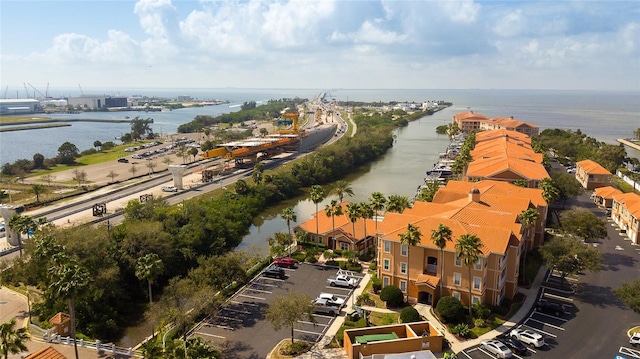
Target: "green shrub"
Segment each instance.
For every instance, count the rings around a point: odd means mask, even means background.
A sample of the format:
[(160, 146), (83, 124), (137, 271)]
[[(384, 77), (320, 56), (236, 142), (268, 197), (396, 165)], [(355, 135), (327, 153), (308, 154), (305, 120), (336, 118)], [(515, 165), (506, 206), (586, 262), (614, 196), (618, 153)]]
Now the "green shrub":
[(333, 251), (336, 256), (338, 257), (342, 256), (342, 250), (340, 249), (336, 249)]
[(491, 309), (487, 306), (481, 302), (478, 302), (473, 305), (472, 310), (476, 318), (485, 319), (491, 314)]
[(410, 306), (408, 306), (403, 309), (400, 314), (400, 319), (402, 323), (417, 322), (422, 320), (422, 319), (419, 313), (414, 307)]
[(373, 275), (371, 280), (372, 282), (372, 288), (375, 294), (378, 294), (380, 291), (382, 287), (382, 280), (375, 275)]
[(311, 252), (307, 252), (305, 257), (305, 261), (311, 263), (316, 263), (318, 259), (317, 258), (315, 254)]
[(378, 270), (377, 269), (377, 263), (374, 261), (369, 264), (369, 270), (374, 271)]
[(461, 324), (463, 323), (455, 325), (451, 330), (450, 330), (452, 334), (456, 334), (464, 338), (468, 338), (471, 334), (471, 330), (469, 328), (467, 324)]
[(484, 319), (478, 318), (476, 319), (474, 319), (474, 325), (475, 327), (479, 327), (484, 328), (486, 325), (486, 321)]
[(436, 309), (439, 314), (444, 322), (455, 322), (461, 319), (464, 315), (464, 308), (458, 299), (450, 296), (445, 296), (440, 299), (437, 304)]
[(404, 296), (402, 292), (398, 287), (391, 285), (382, 288), (380, 295), (380, 299), (385, 302), (386, 302), (387, 306), (396, 307), (401, 306), (404, 302)]
[(356, 304), (360, 306), (361, 305), (375, 305), (375, 301), (372, 300), (369, 294), (370, 293), (363, 293), (356, 298)]

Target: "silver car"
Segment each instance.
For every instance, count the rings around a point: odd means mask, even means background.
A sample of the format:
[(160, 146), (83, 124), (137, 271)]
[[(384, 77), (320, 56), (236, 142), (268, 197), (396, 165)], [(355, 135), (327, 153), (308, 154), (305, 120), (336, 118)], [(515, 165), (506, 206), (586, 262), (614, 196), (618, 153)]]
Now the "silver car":
[(486, 340), (481, 342), (481, 347), (492, 354), (497, 358), (512, 358), (512, 351), (501, 342), (496, 340)]

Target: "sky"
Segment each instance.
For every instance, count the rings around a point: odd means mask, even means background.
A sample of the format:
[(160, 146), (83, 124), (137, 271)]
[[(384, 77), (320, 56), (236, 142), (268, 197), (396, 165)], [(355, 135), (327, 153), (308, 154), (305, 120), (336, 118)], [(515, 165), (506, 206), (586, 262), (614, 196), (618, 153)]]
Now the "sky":
[(62, 1), (0, 0), (0, 81), (3, 93), (22, 91), (27, 83), (44, 92), (48, 88), (194, 88), (415, 89), (508, 89), (607, 90), (640, 91), (640, 1), (551, 1), (463, 1), (333, 0), (283, 1), (91, 0)]

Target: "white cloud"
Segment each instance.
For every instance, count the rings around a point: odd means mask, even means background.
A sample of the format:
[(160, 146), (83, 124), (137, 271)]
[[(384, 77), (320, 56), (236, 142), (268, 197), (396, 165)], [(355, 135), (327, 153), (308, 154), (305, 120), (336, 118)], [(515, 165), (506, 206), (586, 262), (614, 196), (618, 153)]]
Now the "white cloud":
[(440, 4), (445, 12), (451, 20), (455, 22), (464, 23), (472, 23), (476, 22), (481, 7), (472, 0), (463, 0), (459, 1), (440, 1), (436, 4)]
[(520, 34), (522, 30), (526, 25), (522, 16), (522, 9), (518, 9), (514, 11), (507, 14), (501, 18), (497, 20), (493, 28), (493, 32), (497, 35), (503, 37), (511, 37)]

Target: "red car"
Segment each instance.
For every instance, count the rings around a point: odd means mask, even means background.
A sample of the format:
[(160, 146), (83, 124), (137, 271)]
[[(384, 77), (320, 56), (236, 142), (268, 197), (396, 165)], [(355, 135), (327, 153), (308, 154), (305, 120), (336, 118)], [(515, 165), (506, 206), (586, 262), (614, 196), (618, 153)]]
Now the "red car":
[(281, 257), (283, 258), (278, 258), (274, 260), (274, 264), (280, 267), (290, 268), (294, 268), (296, 266), (297, 262), (293, 259), (289, 257)]

